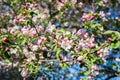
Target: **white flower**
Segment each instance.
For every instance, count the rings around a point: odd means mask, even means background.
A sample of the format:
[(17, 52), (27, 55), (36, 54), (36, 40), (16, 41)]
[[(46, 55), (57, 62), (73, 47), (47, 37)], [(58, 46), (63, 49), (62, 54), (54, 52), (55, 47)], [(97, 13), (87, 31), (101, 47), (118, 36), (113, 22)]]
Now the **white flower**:
[(33, 52), (29, 52), (28, 58), (32, 60), (35, 60), (36, 58), (35, 54)]
[(37, 21), (37, 17), (33, 17), (32, 20), (32, 21), (36, 22)]
[(32, 51), (37, 51), (38, 49), (38, 45), (33, 45), (32, 47)]
[(65, 22), (64, 25), (65, 26), (69, 26), (69, 22)]
[(100, 11), (99, 15), (102, 17), (105, 17), (105, 15), (104, 11)]
[(69, 40), (65, 41), (63, 40), (61, 44), (61, 47), (67, 51), (72, 47), (70, 41)]
[(12, 54), (16, 54), (17, 52), (17, 48), (13, 49), (14, 48), (10, 48), (10, 53)]
[(78, 61), (82, 61), (84, 57), (83, 56), (79, 56), (77, 59)]
[(104, 56), (108, 55), (109, 51), (109, 48), (106, 47), (103, 49), (103, 53), (106, 54)]
[(51, 31), (52, 33), (55, 28), (56, 28), (54, 24), (53, 26), (51, 23), (49, 23), (47, 29), (47, 31), (51, 33)]
[(68, 31), (66, 31), (66, 35), (69, 35), (71, 33)]
[(118, 62), (120, 62), (120, 58), (118, 58), (114, 59)]

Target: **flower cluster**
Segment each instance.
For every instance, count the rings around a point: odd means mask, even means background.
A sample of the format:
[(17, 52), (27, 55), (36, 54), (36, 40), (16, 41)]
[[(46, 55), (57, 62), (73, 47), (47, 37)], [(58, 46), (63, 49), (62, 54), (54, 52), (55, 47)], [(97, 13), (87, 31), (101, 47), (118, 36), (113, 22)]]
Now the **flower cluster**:
[[(88, 67), (88, 68), (90, 72), (86, 75), (92, 75), (96, 76), (99, 70), (99, 69), (96, 63), (102, 61), (106, 62), (105, 61), (107, 55), (108, 56), (109, 51), (108, 53), (109, 48), (115, 48), (119, 47), (120, 41), (119, 43), (120, 36), (119, 32), (115, 31), (107, 30), (110, 25), (106, 25), (105, 22), (109, 22), (109, 20), (115, 20), (115, 24), (110, 22), (112, 24), (117, 27), (117, 20), (119, 23), (119, 18), (117, 13), (115, 13), (111, 10), (104, 12), (106, 11), (100, 11), (96, 12), (93, 10), (89, 10), (93, 12), (86, 12), (80, 8), (85, 7), (86, 9), (86, 5), (84, 5), (84, 2), (77, 2), (77, 0), (56, 0), (52, 2), (56, 4), (52, 6), (51, 7), (52, 1), (51, 0), (47, 1), (43, 1), (39, 4), (36, 2), (26, 2), (23, 4), (19, 6), (21, 6), (16, 14), (10, 22), (12, 21), (12, 25), (8, 27), (4, 28), (5, 27), (0, 27), (0, 34), (2, 34), (0, 37), (0, 63), (2, 66), (6, 64), (3, 63), (5, 60), (8, 67), (11, 67), (13, 62), (14, 67), (18, 67), (20, 68), (22, 77), (26, 77), (30, 74), (35, 73), (37, 73), (41, 66), (46, 62), (52, 61), (48, 64), (46, 69), (52, 68), (55, 61), (59, 61), (59, 66), (66, 68), (67, 65), (70, 66), (74, 63), (77, 63), (81, 65), (83, 64)], [(103, 0), (98, 3), (104, 3), (102, 6), (105, 7), (108, 2), (107, 0)], [(116, 14), (116, 17), (111, 15)], [(47, 7), (43, 5), (48, 4)], [(119, 61), (119, 58), (115, 60)], [(99, 4), (98, 8), (101, 7)], [(80, 23), (75, 23), (75, 22), (79, 22)], [(17, 60), (18, 61), (14, 61), (12, 60)], [(78, 6), (75, 5), (77, 4)], [(57, 24), (54, 23), (59, 23)]]

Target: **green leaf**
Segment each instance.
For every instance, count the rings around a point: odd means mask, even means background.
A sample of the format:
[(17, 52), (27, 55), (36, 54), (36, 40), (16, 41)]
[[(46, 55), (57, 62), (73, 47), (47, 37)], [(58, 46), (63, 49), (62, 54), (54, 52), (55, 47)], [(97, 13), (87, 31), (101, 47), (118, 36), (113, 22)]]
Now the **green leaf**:
[(111, 49), (114, 49), (119, 47), (120, 45), (120, 41), (115, 42), (117, 43), (112, 43), (110, 46)]
[(69, 66), (65, 63), (62, 64), (62, 69), (65, 69)]
[(5, 58), (9, 58), (8, 59), (10, 58), (10, 53), (9, 52), (5, 52), (4, 54)]
[(9, 34), (7, 35), (9, 40), (13, 40), (14, 38), (15, 37), (11, 34)]
[(48, 51), (47, 53), (47, 51), (43, 51), (43, 57), (46, 58), (47, 58)]
[(120, 36), (120, 33), (117, 31), (107, 30), (109, 31), (105, 31), (104, 34), (107, 35), (113, 34), (118, 35)]
[(109, 31), (105, 31), (103, 34), (105, 35), (112, 36), (112, 41), (119, 40), (120, 38), (120, 33), (116, 31), (108, 30)]
[(87, 76), (88, 75), (90, 74), (90, 71), (85, 71), (83, 74)]
[(58, 47), (57, 50), (56, 55), (55, 55), (57, 59), (59, 59), (59, 55), (61, 51), (60, 47), (59, 49)]
[(24, 45), (26, 43), (27, 39), (26, 38), (22, 39), (22, 40), (21, 44)]

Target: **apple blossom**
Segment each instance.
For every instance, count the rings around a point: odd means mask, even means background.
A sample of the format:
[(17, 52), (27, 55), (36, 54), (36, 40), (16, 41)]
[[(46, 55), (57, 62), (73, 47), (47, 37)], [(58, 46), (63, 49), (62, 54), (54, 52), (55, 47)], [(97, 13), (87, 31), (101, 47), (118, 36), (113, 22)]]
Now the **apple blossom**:
[(21, 30), (24, 35), (28, 35), (29, 33), (29, 28), (26, 26), (24, 26)]
[(25, 68), (23, 68), (21, 72), (22, 77), (26, 77), (28, 73), (28, 70)]
[(95, 64), (92, 65), (92, 70), (95, 71), (93, 70), (98, 71), (99, 70), (98, 66)]
[(29, 34), (33, 36), (36, 36), (37, 34), (36, 30), (34, 29), (36, 28), (32, 28), (29, 30)]
[(77, 61), (82, 62), (84, 58), (83, 56), (79, 56), (77, 59)]
[(10, 48), (10, 53), (12, 54), (16, 54), (18, 50), (16, 49), (18, 48)]
[(56, 29), (55, 25), (52, 25), (51, 23), (49, 23), (47, 29), (45, 30), (51, 33), (54, 32), (52, 31)]
[(7, 48), (6, 46), (5, 51), (9, 51), (10, 50), (8, 46)]
[(106, 39), (110, 42), (112, 41), (112, 38), (108, 37), (110, 38)]
[(7, 43), (11, 43), (9, 39), (5, 37), (4, 39), (3, 37), (3, 41)]
[(32, 47), (32, 51), (37, 51), (38, 49), (38, 45), (33, 45)]

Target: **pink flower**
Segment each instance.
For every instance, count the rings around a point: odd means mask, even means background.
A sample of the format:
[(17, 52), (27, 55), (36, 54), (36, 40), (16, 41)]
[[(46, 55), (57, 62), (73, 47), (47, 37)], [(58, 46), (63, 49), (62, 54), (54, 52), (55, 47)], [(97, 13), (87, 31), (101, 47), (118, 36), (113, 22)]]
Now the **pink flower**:
[(83, 34), (82, 29), (79, 29), (77, 32), (78, 35), (82, 36)]
[(13, 22), (15, 24), (16, 24), (20, 21), (18, 19), (14, 19)]
[(79, 2), (78, 5), (80, 8), (84, 5), (83, 4), (82, 2)]
[(89, 43), (87, 46), (90, 48), (94, 48), (95, 46), (95, 44), (93, 43)]
[(65, 3), (69, 0), (61, 0), (61, 2)]
[(55, 39), (53, 39), (52, 42), (57, 42), (57, 40)]
[(36, 3), (34, 3), (33, 6), (36, 7), (39, 5)]
[(78, 46), (78, 51), (81, 47), (82, 49), (82, 43), (79, 43)]
[(98, 71), (99, 70), (98, 66), (95, 64), (92, 65), (92, 70), (95, 71), (93, 70)]
[(68, 41), (68, 38), (66, 38), (62, 39), (66, 42)]
[(35, 27), (38, 29), (36, 30), (42, 31), (45, 29), (40, 25)]
[(56, 0), (57, 8), (59, 11), (62, 7), (63, 6), (65, 5), (57, 0), (57, 2)]
[(40, 45), (42, 45), (43, 41), (41, 40), (42, 39), (38, 40), (37, 44)]
[(89, 15), (85, 13), (84, 13), (82, 17), (82, 18), (87, 19), (89, 19)]
[(28, 73), (27, 69), (23, 68), (21, 72), (21, 75), (22, 77), (26, 77)]
[(88, 37), (89, 35), (90, 34), (86, 33), (85, 32), (84, 37)]
[(71, 4), (75, 4), (77, 1), (78, 0), (71, 0)]
[(18, 67), (20, 63), (20, 62), (17, 61), (14, 65), (14, 67)]
[(36, 30), (34, 29), (36, 28), (32, 28), (31, 27), (30, 32), (29, 34), (33, 36), (36, 36), (37, 34)]
[(46, 37), (42, 36), (39, 38), (44, 41), (47, 39)]
[(29, 28), (26, 26), (24, 26), (21, 30), (23, 34), (29, 34)]

